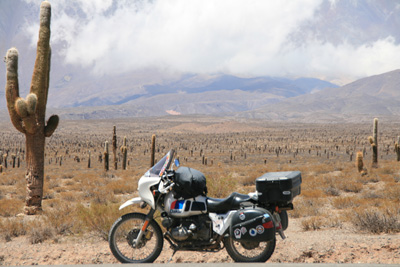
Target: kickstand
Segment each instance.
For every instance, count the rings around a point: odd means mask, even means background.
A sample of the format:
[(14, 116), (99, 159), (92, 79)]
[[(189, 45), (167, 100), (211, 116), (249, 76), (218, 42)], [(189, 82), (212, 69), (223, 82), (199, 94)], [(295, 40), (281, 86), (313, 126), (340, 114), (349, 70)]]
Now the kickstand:
[(173, 257), (178, 250), (179, 249), (173, 248), (173, 252), (170, 258), (167, 263), (170, 263), (171, 262)]

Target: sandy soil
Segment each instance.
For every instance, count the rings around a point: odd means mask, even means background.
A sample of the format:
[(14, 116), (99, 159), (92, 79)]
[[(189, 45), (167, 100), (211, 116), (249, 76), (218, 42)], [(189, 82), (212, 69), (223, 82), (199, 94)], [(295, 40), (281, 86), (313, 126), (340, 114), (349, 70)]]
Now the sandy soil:
[[(329, 229), (305, 232), (301, 228), (300, 219), (290, 219), (290, 225), (286, 233), (287, 239), (283, 240), (278, 236), (277, 247), (269, 262), (286, 262), (297, 263), (301, 262), (312, 263), (375, 263), (400, 264), (400, 234), (388, 234), (374, 235), (357, 233), (348, 226), (341, 229)], [(117, 263), (109, 250), (107, 242), (93, 237), (64, 237), (38, 244), (31, 245), (26, 237), (18, 237), (9, 242), (0, 241), (0, 265), (38, 265), (73, 264), (88, 264)], [(172, 262), (233, 262), (224, 250), (217, 253), (205, 253), (177, 252), (173, 258)], [(162, 263), (167, 262), (172, 254), (172, 250), (164, 242), (164, 250), (155, 262)]]

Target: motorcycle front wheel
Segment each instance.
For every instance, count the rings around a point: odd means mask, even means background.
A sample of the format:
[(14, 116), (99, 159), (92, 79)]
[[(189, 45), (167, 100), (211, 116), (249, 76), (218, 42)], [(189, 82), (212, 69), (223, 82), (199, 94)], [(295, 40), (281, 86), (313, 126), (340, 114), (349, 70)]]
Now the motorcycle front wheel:
[(143, 226), (145, 222), (146, 216), (145, 214), (137, 213), (131, 213), (122, 216), (115, 221), (109, 232), (109, 246), (114, 256), (122, 263), (152, 263), (161, 253), (163, 246), (163, 235), (160, 226), (153, 220), (149, 221), (148, 225), (140, 241), (136, 245), (134, 242)]
[(235, 241), (232, 237), (228, 237), (224, 239), (224, 244), (227, 252), (230, 256), (235, 262), (266, 262), (272, 255), (275, 249), (276, 239), (266, 242), (243, 242)]

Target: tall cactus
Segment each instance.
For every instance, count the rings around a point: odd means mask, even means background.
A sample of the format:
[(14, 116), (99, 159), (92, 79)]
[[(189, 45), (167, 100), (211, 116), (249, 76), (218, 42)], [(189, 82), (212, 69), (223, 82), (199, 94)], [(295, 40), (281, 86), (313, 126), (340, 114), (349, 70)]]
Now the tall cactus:
[(117, 140), (116, 131), (116, 127), (114, 124), (113, 129), (113, 135), (112, 144), (113, 148), (114, 164), (114, 168), (116, 171), (118, 166), (117, 151)]
[(27, 196), (24, 210), (26, 214), (34, 214), (42, 209), (41, 205), (43, 193), (44, 161), (45, 137), (50, 137), (58, 126), (59, 117), (53, 114), (45, 124), (45, 118), (49, 81), (51, 49), (49, 44), (50, 40), (50, 29), (51, 7), (49, 2), (45, 1), (41, 3), (40, 12), (40, 18), (39, 39), (37, 45), (37, 54), (31, 84), (30, 92), (25, 100), (19, 96), (18, 73), (18, 52), (16, 48), (12, 48), (8, 50), (5, 58), (6, 66), (6, 96), (8, 109), (12, 123), (17, 130), (25, 134), (26, 140), (26, 158), (27, 170), (25, 175), (27, 183)]
[(152, 136), (151, 151), (150, 167), (154, 166), (155, 164), (155, 146), (156, 136), (154, 133)]
[(395, 143), (395, 150), (397, 157), (397, 161), (400, 161), (400, 136), (398, 136), (397, 143)]
[(105, 141), (104, 157), (104, 167), (105, 171), (108, 171), (109, 169), (109, 148), (108, 141)]
[(374, 119), (373, 130), (373, 136), (369, 136), (369, 141), (372, 147), (373, 153), (372, 163), (372, 167), (377, 168), (378, 166), (378, 127), (378, 119), (376, 118)]
[(125, 170), (126, 170), (127, 162), (127, 140), (126, 135), (123, 140), (123, 146), (120, 147), (121, 151), (123, 160), (122, 161), (122, 169)]

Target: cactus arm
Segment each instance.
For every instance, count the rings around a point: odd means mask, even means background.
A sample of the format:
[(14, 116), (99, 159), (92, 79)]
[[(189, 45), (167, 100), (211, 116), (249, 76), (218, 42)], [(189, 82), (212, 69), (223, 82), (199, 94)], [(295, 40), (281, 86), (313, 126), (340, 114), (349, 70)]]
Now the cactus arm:
[(37, 118), (39, 123), (44, 122), (47, 99), (50, 65), (50, 47), (49, 43), (50, 39), (50, 24), (51, 12), (50, 3), (46, 1), (41, 3), (40, 12), (40, 18), (39, 39), (37, 45), (37, 53), (32, 79), (31, 87), (30, 92), (35, 94), (38, 99), (36, 110), (37, 108)]
[(47, 125), (45, 127), (44, 132), (45, 130), (45, 135), (46, 137), (50, 137), (56, 129), (58, 125), (59, 121), (59, 119), (58, 115), (52, 115), (47, 122)]
[(15, 128), (20, 132), (25, 133), (25, 129), (24, 129), (21, 117), (17, 113), (15, 104), (19, 97), (18, 69), (18, 52), (16, 48), (12, 48), (7, 51), (5, 60), (6, 64), (6, 89), (5, 87), (6, 94), (7, 106), (10, 116), (11, 121)]

